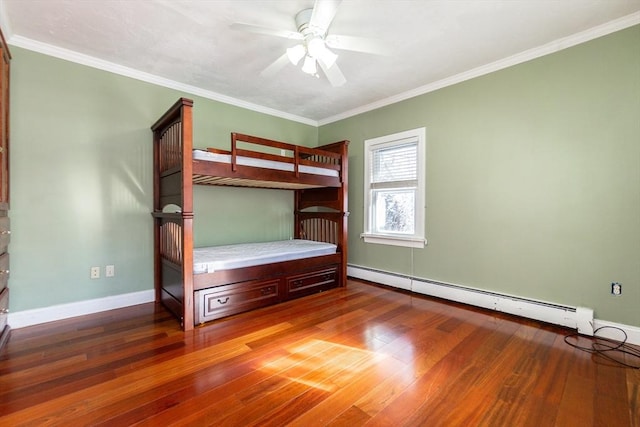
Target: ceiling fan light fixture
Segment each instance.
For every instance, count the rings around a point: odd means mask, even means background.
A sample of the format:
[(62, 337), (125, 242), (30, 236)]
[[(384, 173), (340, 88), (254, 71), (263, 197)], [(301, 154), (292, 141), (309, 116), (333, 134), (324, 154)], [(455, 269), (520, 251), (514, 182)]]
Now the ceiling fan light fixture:
[(307, 41), (307, 49), (310, 55), (315, 58), (319, 56), (324, 48), (325, 49), (326, 49), (324, 41), (319, 37), (313, 37)]
[(306, 73), (311, 75), (315, 75), (317, 73), (316, 60), (312, 57), (309, 55), (307, 55), (304, 62), (302, 67), (302, 71)]
[(328, 68), (330, 68), (336, 62), (338, 55), (332, 52), (327, 48), (324, 40), (320, 37), (316, 37), (307, 42), (307, 49), (310, 56), (319, 60)]
[(305, 47), (301, 44), (299, 44), (286, 50), (287, 56), (289, 60), (293, 65), (297, 65), (300, 61), (306, 54), (306, 52)]

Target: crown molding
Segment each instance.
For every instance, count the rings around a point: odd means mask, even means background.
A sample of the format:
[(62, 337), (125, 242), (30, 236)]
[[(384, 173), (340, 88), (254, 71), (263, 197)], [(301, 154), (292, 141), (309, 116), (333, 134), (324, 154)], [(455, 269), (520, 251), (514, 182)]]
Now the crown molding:
[(318, 121), (319, 126), (328, 124), (396, 103), (481, 76), (516, 65), (578, 45), (609, 34), (640, 24), (640, 11), (575, 34), (559, 39), (538, 47), (530, 49), (508, 57), (455, 75), (414, 89), (409, 91), (368, 104)]
[(70, 50), (37, 41), (18, 35), (14, 35), (6, 41), (11, 45), (15, 46), (64, 60), (120, 75), (156, 85), (176, 90), (208, 99), (269, 115), (316, 127), (319, 125), (317, 121), (244, 101), (228, 96), (194, 86), (185, 84), (172, 80), (100, 59)]

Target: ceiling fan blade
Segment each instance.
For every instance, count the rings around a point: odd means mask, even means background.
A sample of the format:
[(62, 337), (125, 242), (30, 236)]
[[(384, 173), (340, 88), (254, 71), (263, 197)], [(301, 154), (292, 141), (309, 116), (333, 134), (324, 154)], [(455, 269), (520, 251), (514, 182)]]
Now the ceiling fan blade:
[(327, 46), (334, 49), (345, 50), (381, 55), (388, 55), (391, 53), (391, 49), (382, 42), (377, 40), (351, 36), (337, 35), (328, 35), (325, 39)]
[(333, 19), (342, 0), (316, 0), (314, 6), (310, 21), (309, 23), (310, 27), (314, 27), (319, 28), (324, 35), (326, 33)]
[(331, 67), (327, 67), (323, 61), (317, 60), (318, 63), (332, 86), (336, 87), (340, 87), (346, 83), (346, 79), (344, 75), (341, 71), (336, 62)]
[(263, 70), (260, 74), (263, 77), (272, 77), (288, 64), (290, 62), (286, 52)]
[(280, 37), (289, 39), (302, 40), (303, 38), (302, 34), (294, 31), (283, 30), (270, 28), (251, 24), (239, 23), (233, 23), (230, 27), (231, 29), (260, 34)]

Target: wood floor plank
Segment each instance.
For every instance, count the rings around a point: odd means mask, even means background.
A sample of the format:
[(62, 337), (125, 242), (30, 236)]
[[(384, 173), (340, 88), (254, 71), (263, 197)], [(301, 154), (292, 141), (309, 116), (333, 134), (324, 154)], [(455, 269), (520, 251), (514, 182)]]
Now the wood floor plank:
[[(284, 370), (275, 367), (276, 376), (271, 378), (277, 378), (274, 384), (270, 383), (268, 389), (259, 389), (257, 395), (253, 389), (251, 401), (239, 396), (245, 407), (220, 421), (223, 425), (247, 425), (252, 423), (261, 424), (261, 419), (268, 419), (273, 412), (284, 406), (299, 396), (311, 390), (322, 390), (327, 397), (337, 389), (336, 385), (332, 381), (336, 376), (360, 362), (365, 355), (358, 351), (343, 348), (324, 342), (319, 342), (312, 346), (294, 353), (286, 360), (275, 366), (292, 366)], [(318, 346), (322, 349), (317, 351), (312, 348)]]
[[(406, 362), (408, 366), (386, 379), (369, 392), (360, 398), (355, 403), (357, 407), (371, 416), (375, 416), (409, 386), (422, 376), (437, 363), (446, 356), (467, 336), (476, 330), (476, 326), (469, 324), (459, 323), (457, 327), (447, 334), (441, 330), (434, 331), (424, 330), (411, 330), (396, 341), (392, 341), (384, 351), (390, 355)], [(428, 334), (429, 340), (424, 336)]]
[(337, 383), (339, 386), (333, 394), (308, 411), (294, 419), (289, 425), (304, 427), (314, 425), (325, 425), (332, 421), (343, 412), (347, 410), (352, 406), (355, 396), (359, 396), (365, 393), (394, 372), (403, 368), (403, 363), (388, 357), (377, 357), (380, 359), (369, 361), (373, 365), (372, 369), (364, 369), (348, 373), (341, 377)]
[[(632, 427), (640, 427), (640, 369), (626, 369), (627, 377), (627, 386), (629, 406), (629, 414)], [(638, 367), (640, 364), (640, 356), (636, 357), (627, 357), (626, 361), (629, 365)]]
[[(114, 374), (110, 371), (102, 372), (95, 376), (97, 385), (87, 389), (91, 397), (86, 397), (79, 392), (67, 394), (63, 393), (63, 398), (57, 398), (35, 406), (40, 411), (51, 410), (56, 418), (63, 419), (71, 415), (76, 418), (103, 405), (111, 403), (115, 400), (122, 400), (137, 393), (142, 393), (155, 386), (155, 383), (163, 383), (175, 377), (188, 374), (199, 369), (204, 365), (215, 363), (243, 352), (249, 351), (248, 347), (244, 346), (243, 341), (248, 338), (243, 336), (232, 340), (206, 348), (197, 350), (175, 359), (166, 361), (129, 372), (128, 374), (114, 378)], [(287, 327), (287, 323), (281, 323), (265, 329), (269, 331)], [(16, 414), (16, 421), (21, 418), (22, 410)], [(252, 335), (257, 336), (268, 332), (263, 331)], [(62, 410), (56, 410), (55, 407), (62, 407)], [(105, 381), (105, 376), (110, 381)]]
[(620, 398), (621, 394), (627, 395), (626, 372), (608, 361), (599, 361), (596, 365), (596, 389), (593, 403), (595, 424), (600, 425), (605, 425), (613, 419), (619, 420), (622, 425), (631, 425), (631, 421), (628, 409), (629, 405), (626, 399)]
[[(371, 420), (373, 425), (383, 424), (396, 425), (411, 424), (409, 420), (429, 416), (434, 423), (443, 422), (442, 418), (447, 416), (451, 412), (444, 409), (432, 414), (434, 402), (448, 402), (452, 400), (458, 402), (456, 394), (449, 392), (453, 386), (464, 389), (476, 386), (476, 382), (485, 366), (490, 367), (488, 359), (495, 358), (497, 352), (495, 346), (500, 345), (509, 334), (504, 329), (508, 326), (515, 327), (504, 324), (496, 330), (486, 327), (480, 327), (455, 346), (447, 356), (441, 359), (421, 375), (417, 380)], [(494, 323), (488, 319), (487, 324)]]
[[(622, 367), (600, 357), (575, 349), (564, 342), (567, 329), (504, 314), (350, 280), (346, 287), (219, 320), (183, 333), (177, 321), (160, 305), (146, 304), (15, 330), (0, 356), (0, 425), (183, 426), (201, 425), (230, 426), (421, 426), (425, 425), (606, 426), (639, 427), (640, 371)], [(587, 345), (592, 339), (578, 336), (575, 341)]]

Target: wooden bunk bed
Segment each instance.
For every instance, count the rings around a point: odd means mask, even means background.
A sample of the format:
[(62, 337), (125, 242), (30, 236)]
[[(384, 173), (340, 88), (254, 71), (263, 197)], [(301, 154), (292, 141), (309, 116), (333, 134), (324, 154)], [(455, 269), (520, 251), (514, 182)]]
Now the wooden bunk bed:
[[(231, 133), (231, 147), (228, 152), (217, 149), (193, 150), (192, 117), (193, 101), (181, 97), (153, 126), (154, 184), (154, 253), (156, 302), (161, 302), (180, 319), (183, 329), (187, 330), (211, 320), (346, 285), (348, 140), (315, 148), (310, 148), (237, 133)], [(310, 257), (228, 269), (194, 270), (194, 251), (193, 228), (193, 185), (218, 185), (293, 190), (294, 194), (294, 243), (314, 244), (321, 241), (335, 247), (332, 252)], [(173, 212), (167, 211), (166, 206), (174, 207)]]

